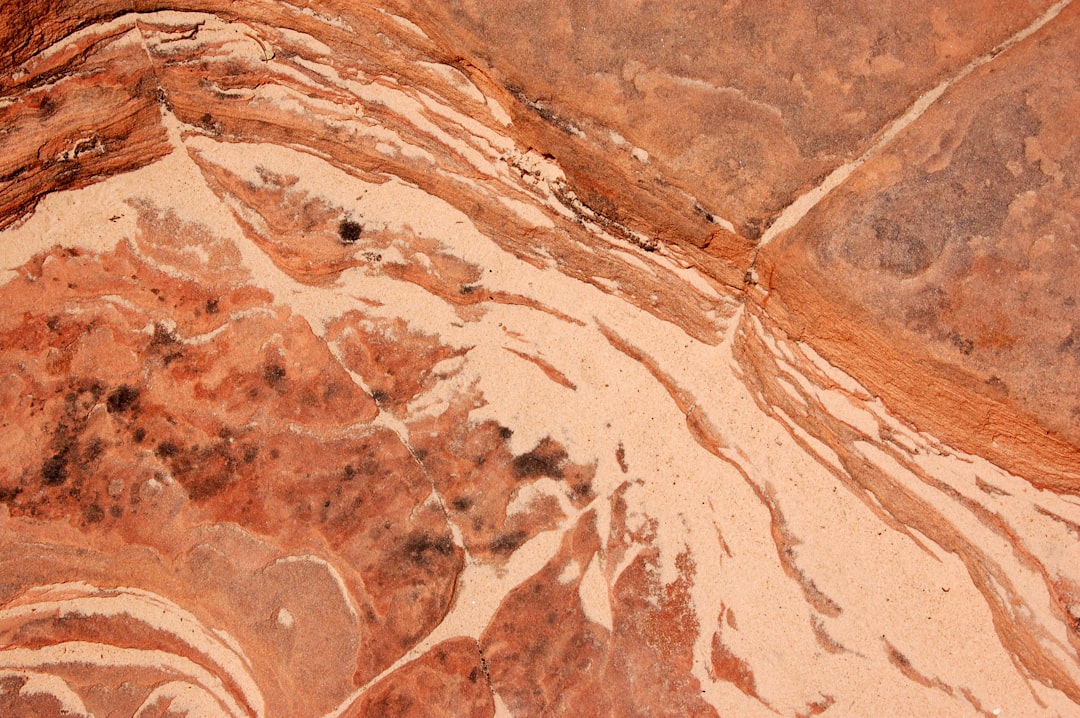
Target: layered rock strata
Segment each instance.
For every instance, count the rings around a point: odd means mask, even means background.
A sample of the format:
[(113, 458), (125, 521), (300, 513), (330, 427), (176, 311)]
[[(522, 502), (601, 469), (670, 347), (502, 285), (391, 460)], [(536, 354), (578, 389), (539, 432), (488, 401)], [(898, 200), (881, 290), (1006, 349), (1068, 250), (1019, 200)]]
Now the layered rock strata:
[(105, 716), (956, 715), (1072, 715), (1080, 702), (1080, 345), (1076, 107), (1079, 12), (1073, 3), (1000, 2), (989, 8), (792, 3), (783, 13), (736, 3), (720, 6), (322, 2), (308, 5), (252, 0), (176, 4), (89, 2), (0, 7), (0, 307), (0, 714)]

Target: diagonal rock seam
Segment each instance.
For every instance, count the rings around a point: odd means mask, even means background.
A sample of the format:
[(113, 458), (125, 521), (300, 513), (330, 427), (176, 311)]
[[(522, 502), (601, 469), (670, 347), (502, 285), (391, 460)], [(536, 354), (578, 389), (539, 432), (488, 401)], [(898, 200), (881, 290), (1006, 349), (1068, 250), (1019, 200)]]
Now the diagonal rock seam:
[(828, 174), (821, 183), (799, 196), (784, 209), (762, 235), (755, 246), (749, 271), (752, 271), (761, 250), (778, 236), (797, 225), (803, 217), (850, 177), (853, 172), (886, 147), (911, 124), (919, 119), (948, 89), (980, 67), (994, 60), (1010, 48), (1036, 32), (1059, 15), (1074, 0), (1059, 0), (1032, 23), (986, 53), (974, 59), (954, 74), (917, 98), (905, 112), (882, 128), (876, 141), (855, 160), (845, 163)]

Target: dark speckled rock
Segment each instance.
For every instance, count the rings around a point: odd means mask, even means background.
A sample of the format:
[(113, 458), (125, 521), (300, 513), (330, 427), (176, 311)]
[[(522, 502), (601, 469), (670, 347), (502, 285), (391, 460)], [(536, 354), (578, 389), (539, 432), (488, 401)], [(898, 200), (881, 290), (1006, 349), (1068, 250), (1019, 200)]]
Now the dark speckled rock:
[(1078, 167), (1080, 5), (1035, 0), (911, 3), (406, 2), (397, 0), (0, 1), (0, 716), (304, 718), (557, 716), (1074, 715), (1080, 702), (1080, 277)]

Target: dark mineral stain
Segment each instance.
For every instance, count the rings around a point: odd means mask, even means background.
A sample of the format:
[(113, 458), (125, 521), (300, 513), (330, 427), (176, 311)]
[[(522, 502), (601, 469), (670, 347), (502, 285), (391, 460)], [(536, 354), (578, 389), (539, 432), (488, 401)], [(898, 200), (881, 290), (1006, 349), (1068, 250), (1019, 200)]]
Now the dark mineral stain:
[(592, 492), (591, 482), (586, 481), (580, 481), (572, 486), (572, 491), (575, 496), (579, 498), (587, 498), (591, 496)]
[(174, 344), (178, 342), (177, 336), (162, 323), (155, 324), (153, 336), (151, 342), (151, 347), (166, 347)]
[(358, 240), (363, 229), (362, 225), (355, 221), (350, 219), (344, 219), (339, 223), (338, 231), (341, 241), (347, 244), (353, 244)]
[(266, 383), (272, 387), (279, 390), (282, 388), (287, 373), (285, 368), (278, 364), (267, 364), (263, 370), (263, 378)]
[(1008, 396), (1009, 392), (1006, 384), (996, 375), (992, 375), (986, 380), (986, 384), (997, 393), (1004, 396)]
[[(980, 243), (997, 243), (1014, 198), (1026, 191), (1037, 190), (1046, 178), (1025, 161), (1026, 151), (1021, 137), (1038, 136), (1040, 122), (1030, 111), (1025, 97), (1018, 95), (998, 97), (980, 113), (980, 121), (972, 123), (945, 168), (931, 172), (921, 167), (913, 167), (902, 180), (869, 198), (856, 210), (853, 222), (865, 237), (857, 241), (841, 240), (847, 260), (865, 269), (883, 269), (901, 278), (922, 274), (942, 256), (948, 246), (961, 247), (977, 238)], [(1013, 159), (1020, 173), (999, 171)], [(859, 232), (833, 232), (836, 237), (850, 237)]]
[(226, 472), (216, 473), (194, 478), (180, 479), (192, 501), (200, 501), (211, 498), (223, 492), (232, 482), (232, 475)]
[(83, 452), (81, 466), (88, 464), (98, 459), (104, 451), (104, 442), (99, 438), (93, 438), (87, 445)]
[(741, 229), (744, 236), (751, 240), (756, 240), (762, 236), (766, 222), (763, 218), (748, 218), (742, 225)]
[(132, 97), (151, 98), (158, 98), (161, 89), (155, 77), (151, 74), (144, 74), (134, 86), (129, 86)]
[(39, 100), (38, 109), (42, 118), (47, 118), (55, 114), (57, 108), (57, 104), (52, 96), (45, 95)]
[(469, 510), (473, 504), (473, 500), (469, 497), (461, 496), (452, 500), (451, 503), (452, 508), (457, 511), (462, 512)]
[(964, 356), (972, 354), (974, 347), (974, 343), (971, 339), (963, 338), (958, 332), (954, 331), (947, 336), (949, 340)]
[(41, 469), (42, 483), (47, 486), (58, 486), (63, 484), (68, 478), (68, 451), (62, 451), (57, 453), (47, 460)]
[(1062, 354), (1069, 353), (1073, 355), (1080, 362), (1080, 326), (1073, 325), (1070, 332), (1060, 343), (1057, 348), (1057, 352)]
[(521, 546), (527, 540), (527, 534), (523, 531), (515, 531), (507, 533), (501, 534), (492, 539), (489, 544), (489, 550), (494, 553), (506, 555), (511, 553)]
[(434, 556), (449, 556), (453, 551), (453, 541), (449, 535), (437, 536), (421, 532), (412, 532), (406, 539), (403, 547), (403, 551), (407, 558), (414, 563), (426, 566)]
[(889, 214), (874, 217), (869, 223), (874, 239), (872, 252), (876, 254), (878, 266), (900, 276), (913, 276), (926, 270), (940, 255), (949, 236), (944, 231), (927, 235), (924, 231), (925, 222), (903, 205), (903, 200), (885, 192), (883, 202)]
[(111, 413), (126, 411), (136, 402), (140, 395), (139, 389), (123, 383), (122, 385), (109, 394), (107, 398), (107, 410)]
[(563, 474), (561, 468), (562, 463), (566, 460), (567, 454), (560, 449), (548, 447), (543, 444), (525, 454), (515, 457), (512, 462), (512, 466), (515, 476), (519, 479), (547, 476), (555, 478), (562, 478)]
[(9, 503), (19, 496), (23, 491), (21, 487), (0, 487), (0, 503)]

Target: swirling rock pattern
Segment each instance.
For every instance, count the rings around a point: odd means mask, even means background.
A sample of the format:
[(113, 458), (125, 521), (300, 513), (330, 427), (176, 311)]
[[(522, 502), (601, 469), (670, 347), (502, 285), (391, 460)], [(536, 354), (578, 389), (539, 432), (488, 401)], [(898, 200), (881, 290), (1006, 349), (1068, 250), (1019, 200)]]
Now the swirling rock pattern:
[(659, 4), (200, 0), (179, 4), (88, 0), (0, 5), (0, 516), (0, 716), (548, 716), (1075, 715), (1080, 709), (1080, 168), (1080, 5), (1065, 2), (909, 3)]

